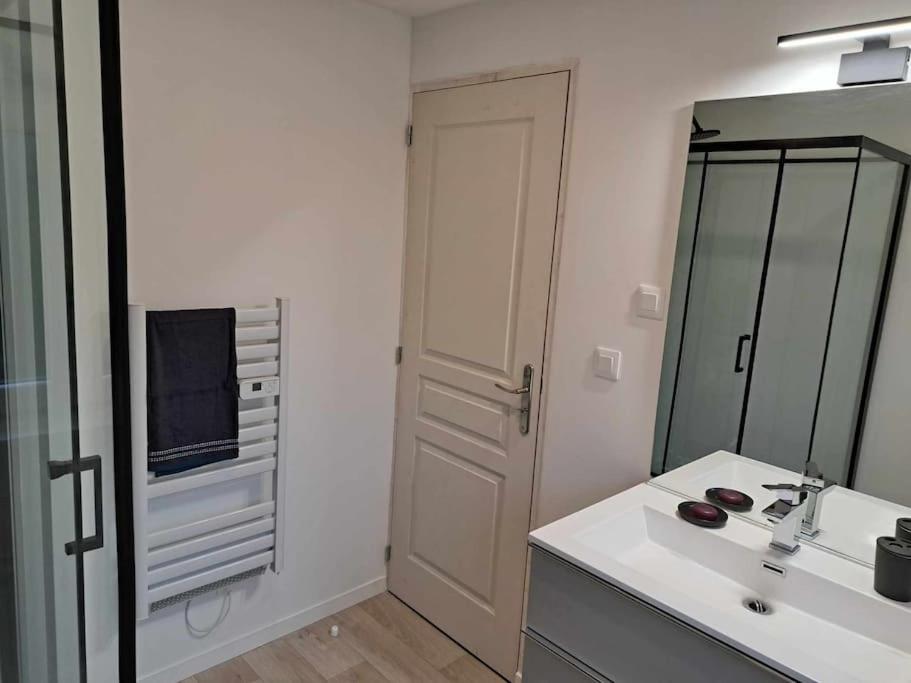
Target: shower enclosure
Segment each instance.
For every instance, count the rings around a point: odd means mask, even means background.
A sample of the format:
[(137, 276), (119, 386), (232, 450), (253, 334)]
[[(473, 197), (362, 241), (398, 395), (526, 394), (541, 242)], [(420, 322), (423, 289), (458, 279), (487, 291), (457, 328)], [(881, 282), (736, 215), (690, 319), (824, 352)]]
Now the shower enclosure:
[(653, 474), (659, 474), (721, 449), (794, 470), (801, 470), (808, 459), (818, 462), (828, 477), (850, 486), (908, 185), (911, 156), (860, 135), (853, 137), (699, 143), (690, 146), (669, 310), (653, 454)]
[(118, 640), (116, 527), (114, 523), (113, 446), (105, 178), (102, 138), (99, 14), (91, 0), (0, 0), (0, 683), (71, 683), (118, 680)]

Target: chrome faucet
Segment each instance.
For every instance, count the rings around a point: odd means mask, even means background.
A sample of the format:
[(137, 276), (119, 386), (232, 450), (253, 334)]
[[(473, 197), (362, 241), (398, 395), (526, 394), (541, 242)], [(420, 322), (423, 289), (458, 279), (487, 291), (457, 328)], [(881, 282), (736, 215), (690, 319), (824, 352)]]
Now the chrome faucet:
[(834, 488), (835, 482), (825, 479), (815, 462), (809, 461), (806, 465), (802, 481), (802, 487), (807, 493), (807, 503), (801, 527), (800, 534), (803, 538), (811, 540), (817, 537), (820, 532), (819, 524), (822, 508), (822, 498)]
[(770, 548), (789, 554), (795, 554), (800, 548), (799, 537), (807, 507), (807, 500), (808, 492), (802, 485), (786, 484), (765, 484), (763, 488), (775, 492), (777, 500), (763, 510), (763, 514), (775, 523), (773, 531), (773, 538), (770, 544)]

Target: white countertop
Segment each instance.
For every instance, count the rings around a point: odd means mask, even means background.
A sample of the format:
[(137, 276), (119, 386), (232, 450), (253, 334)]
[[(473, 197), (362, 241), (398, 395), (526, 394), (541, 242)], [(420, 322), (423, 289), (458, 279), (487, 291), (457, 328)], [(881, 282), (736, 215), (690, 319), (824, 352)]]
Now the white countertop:
[[(755, 504), (750, 512), (731, 514), (771, 528), (771, 523), (762, 514), (762, 510), (775, 499), (774, 493), (762, 488), (763, 484), (785, 483), (800, 484), (802, 477), (798, 473), (725, 451), (718, 451), (650, 480), (649, 484), (698, 500), (704, 500), (704, 490), (714, 487), (723, 487), (738, 490), (752, 497)], [(911, 508), (887, 501), (841, 486), (834, 486), (822, 499), (822, 513), (819, 525), (821, 532), (817, 538), (806, 543), (826, 548), (873, 567), (875, 558), (876, 538), (894, 535), (896, 519), (911, 516)]]
[[(732, 516), (723, 529), (704, 529), (685, 523), (676, 516), (676, 505), (685, 498), (644, 483), (531, 533), (529, 541), (669, 614), (796, 679), (832, 683), (860, 681), (911, 682), (911, 606), (887, 600), (873, 591), (873, 570), (817, 548), (804, 546), (799, 553), (788, 557), (768, 548), (772, 531)], [(775, 608), (767, 617), (754, 614), (742, 607), (742, 601), (757, 594)], [(784, 579), (759, 568), (763, 559), (789, 570)]]

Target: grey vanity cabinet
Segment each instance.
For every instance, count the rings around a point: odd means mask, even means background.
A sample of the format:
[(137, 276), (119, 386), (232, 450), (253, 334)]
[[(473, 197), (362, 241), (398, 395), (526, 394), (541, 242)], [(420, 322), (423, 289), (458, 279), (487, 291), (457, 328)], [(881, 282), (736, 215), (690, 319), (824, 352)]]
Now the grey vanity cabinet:
[(525, 647), (522, 672), (523, 683), (591, 683), (595, 681), (612, 681), (616, 683), (705, 683), (709, 681), (736, 681), (740, 683), (765, 683), (792, 680), (744, 654), (659, 611), (542, 549), (532, 546), (532, 553)]
[(529, 681), (540, 683), (548, 682), (553, 683), (610, 683), (608, 680), (591, 671), (585, 671), (580, 664), (571, 660), (552, 645), (533, 635), (526, 634), (524, 638), (523, 673), (522, 683)]

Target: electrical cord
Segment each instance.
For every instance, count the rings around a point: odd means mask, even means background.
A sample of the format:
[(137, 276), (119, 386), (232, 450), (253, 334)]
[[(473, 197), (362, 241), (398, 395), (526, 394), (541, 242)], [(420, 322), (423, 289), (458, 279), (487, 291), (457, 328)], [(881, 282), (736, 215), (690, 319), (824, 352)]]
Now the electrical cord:
[(198, 628), (191, 623), (189, 615), (189, 610), (193, 599), (188, 600), (185, 606), (185, 621), (188, 632), (195, 638), (204, 638), (211, 634), (225, 619), (230, 611), (231, 605), (231, 590), (225, 590), (221, 608), (218, 616), (209, 628)]

